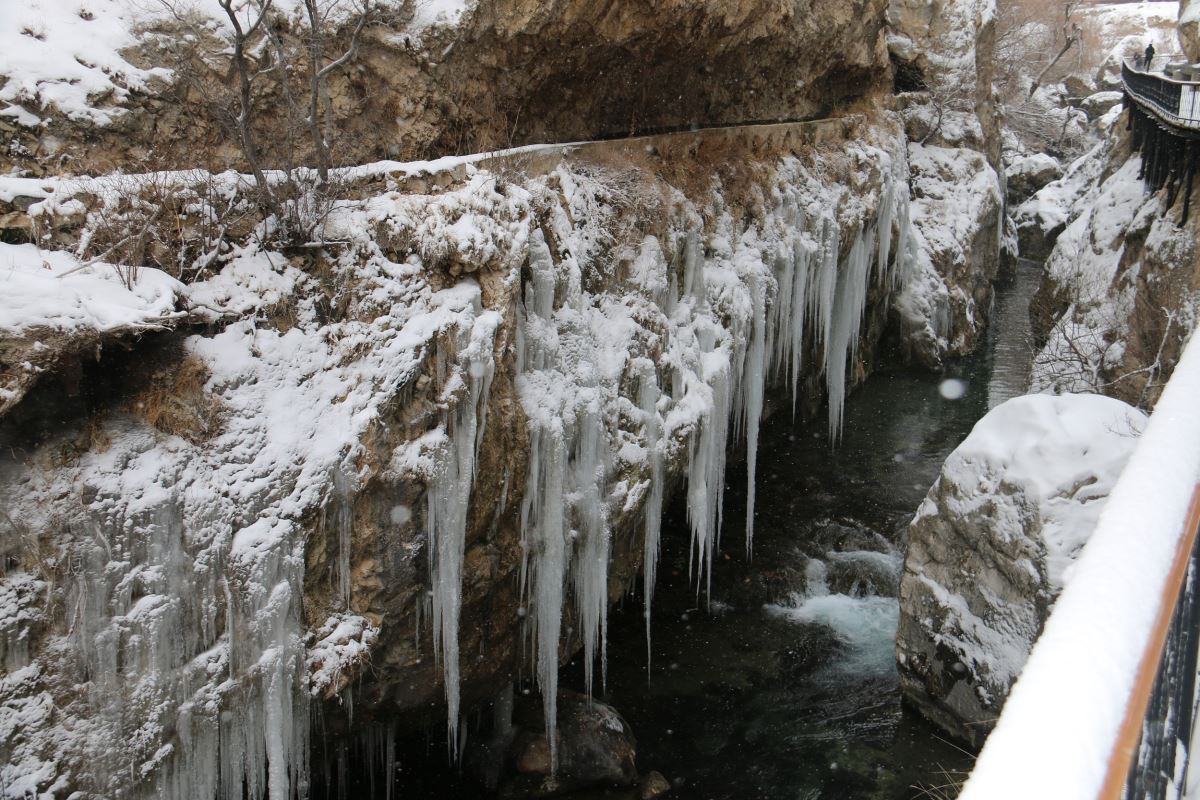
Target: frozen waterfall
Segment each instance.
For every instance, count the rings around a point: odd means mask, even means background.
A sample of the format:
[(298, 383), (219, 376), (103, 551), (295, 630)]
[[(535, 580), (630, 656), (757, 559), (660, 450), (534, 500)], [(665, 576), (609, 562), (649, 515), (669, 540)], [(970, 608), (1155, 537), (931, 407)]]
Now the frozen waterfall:
[(624, 306), (581, 291), (580, 266), (565, 246), (551, 250), (547, 236), (569, 236), (569, 226), (553, 221), (531, 234), (517, 341), (518, 388), (530, 430), (530, 463), (521, 517), (524, 555), (522, 583), (530, 612), (526, 627), (553, 744), (560, 647), (568, 587), (573, 587), (575, 634), (582, 643), (589, 691), (595, 660), (604, 665), (614, 464), (618, 458), (640, 460), (650, 481), (620, 490), (645, 513), (644, 580), (649, 648), (651, 599), (657, 568), (660, 523), (667, 464), (682, 461), (686, 476), (694, 580), (707, 588), (721, 528), (727, 451), (732, 441), (745, 437), (748, 469), (747, 552), (752, 548), (758, 434), (769, 380), (787, 382), (795, 398), (806, 352), (814, 353), (827, 384), (831, 438), (839, 436), (849, 368), (854, 362), (871, 287), (894, 288), (904, 277), (908, 255), (908, 194), (900, 177), (887, 173), (874, 214), (852, 228), (848, 253), (842, 258), (842, 226), (829, 204), (814, 201), (809, 187), (781, 187), (768, 229), (740, 231), (729, 216), (712, 236), (688, 227), (664, 247), (651, 237), (641, 249), (633, 270), (646, 309), (654, 308), (667, 335), (663, 351), (641, 353), (625, 335)]

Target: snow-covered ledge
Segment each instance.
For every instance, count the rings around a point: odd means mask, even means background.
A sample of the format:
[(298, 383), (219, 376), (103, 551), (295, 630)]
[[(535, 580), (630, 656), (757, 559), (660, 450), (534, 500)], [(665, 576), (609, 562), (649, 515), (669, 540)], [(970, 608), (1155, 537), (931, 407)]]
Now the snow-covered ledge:
[(1184, 533), (1184, 525), (1200, 473), (1200, 337), (1193, 337), (1145, 430), (1066, 586), (963, 790), (959, 800), (1010, 800), (1015, 797), (1052, 797), (1058, 800), (1096, 800), (1104, 783), (1140, 665), (1158, 617), (1160, 600)]

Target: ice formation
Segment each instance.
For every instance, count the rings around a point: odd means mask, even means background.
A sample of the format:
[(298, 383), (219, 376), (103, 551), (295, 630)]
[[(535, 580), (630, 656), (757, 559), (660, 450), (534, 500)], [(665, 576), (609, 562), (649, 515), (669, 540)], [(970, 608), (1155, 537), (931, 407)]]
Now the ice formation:
[[(649, 649), (651, 599), (656, 575), (666, 459), (678, 446), (686, 475), (692, 573), (698, 588), (709, 585), (722, 522), (727, 450), (734, 441), (745, 438), (748, 464), (746, 551), (752, 550), (755, 476), (759, 428), (768, 381), (789, 379), (795, 393), (807, 341), (812, 341), (826, 379), (831, 439), (839, 436), (849, 365), (855, 360), (865, 306), (873, 285), (898, 286), (910, 253), (908, 197), (896, 164), (880, 153), (884, 166), (876, 208), (857, 223), (848, 255), (840, 260), (842, 223), (808, 183), (781, 186), (772, 215), (776, 229), (740, 231), (731, 214), (722, 214), (714, 234), (684, 226), (665, 247), (652, 237), (644, 242), (631, 267), (645, 300), (658, 309), (668, 333), (661, 354), (640, 354), (628, 337), (627, 308), (581, 291), (581, 265), (569, 249), (556, 261), (546, 240), (571, 241), (570, 219), (552, 215), (546, 233), (536, 228), (531, 235), (518, 341), (518, 388), (528, 419), (532, 447), (521, 522), (526, 563), (521, 577), (533, 613), (528, 629), (548, 730), (553, 731), (560, 646), (566, 618), (573, 619), (583, 645), (586, 685), (591, 690), (595, 660), (604, 665), (608, 588), (610, 476), (619, 446), (605, 417), (633, 413), (640, 436), (636, 456), (649, 464), (650, 482), (640, 487), (645, 509), (644, 581)], [(569, 204), (575, 194), (588, 195), (582, 177), (559, 173)], [(617, 390), (627, 373), (635, 388), (630, 403)], [(563, 615), (567, 586), (573, 587), (574, 615)]]
[[(609, 598), (623, 587), (609, 584), (615, 521), (643, 520), (648, 639), (665, 486), (673, 476), (686, 480), (696, 587), (708, 582), (721, 524), (727, 450), (744, 436), (753, 486), (758, 433), (768, 382), (824, 373), (830, 384), (830, 425), (837, 430), (845, 378), (872, 280), (892, 281), (904, 268), (894, 239), (908, 235), (904, 161), (869, 143), (839, 152), (856, 184), (839, 184), (795, 158), (783, 158), (762, 190), (763, 212), (747, 224), (742, 210), (714, 192), (704, 213), (677, 193), (655, 236), (620, 229), (621, 183), (571, 164), (500, 193), (493, 176), (468, 164), (463, 185), (425, 197), (391, 193), (348, 204), (330, 218), (331, 233), (353, 243), (333, 267), (351, 308), (334, 322), (316, 305), (323, 290), (285, 260), (247, 245), (220, 274), (185, 288), (190, 302), (236, 317), (215, 333), (187, 337), (185, 350), (209, 371), (203, 392), (222, 406), (223, 427), (201, 444), (154, 431), (137, 418), (104, 422), (110, 443), (68, 464), (0, 465), (32, 476), (30, 484), (0, 480), (0, 501), (39, 530), (52, 531), (73, 569), (63, 580), (72, 630), (40, 653), (29, 652), (30, 630), (51, 622), (34, 618), (42, 577), (13, 571), (0, 577), (5, 674), (0, 685), (0, 724), (19, 726), (23, 739), (0, 778), (8, 797), (47, 791), (56, 782), (116, 796), (138, 786), (162, 797), (286, 798), (307, 792), (311, 698), (350, 700), (347, 688), (380, 634), (378, 619), (352, 609), (355, 559), (367, 535), (356, 528), (356, 504), (371, 469), (427, 488), (421, 507), (399, 498), (382, 512), (397, 527), (424, 521), (430, 574), (428, 617), (445, 684), (452, 748), (457, 746), (464, 551), (494, 372), (512, 370), (530, 441), (521, 512), (526, 636), (550, 729), (554, 727), (559, 657), (567, 640), (582, 644), (589, 688), (597, 661), (603, 681)], [(421, 378), (431, 386), (429, 427), (379, 466), (371, 464), (363, 441), (386, 419), (385, 404), (412, 393)], [(324, 623), (308, 633), (301, 613), (306, 580), (328, 586)], [(376, 239), (393, 227), (417, 243), (408, 261), (390, 259)], [(296, 304), (290, 327), (259, 323), (289, 301)], [(491, 284), (451, 271), (454, 264), (486, 264)], [(79, 489), (64, 530), (46, 516)], [(323, 553), (305, 552), (314, 530), (327, 542)], [(86, 695), (66, 697), (69, 685), (95, 685)], [(752, 545), (753, 500), (747, 512), (747, 549)], [(843, 230), (855, 238), (842, 260)]]
[[(478, 454), (486, 427), (488, 402), (495, 365), (492, 350), (499, 316), (493, 312), (483, 312), (476, 301), (477, 323), (470, 329), (459, 329), (457, 347), (437, 351), (438, 372), (443, 374), (443, 396), (448, 399), (462, 393), (452, 412), (443, 412), (442, 424), (446, 437), (430, 481), (428, 496), (427, 527), (429, 539), (432, 598), (432, 624), (435, 655), (442, 660), (448, 714), (449, 744), (453, 755), (457, 756), (459, 712), (459, 624), (462, 600), (463, 565), (468, 516)], [(461, 347), (458, 358), (466, 370), (450, 370), (445, 358)]]

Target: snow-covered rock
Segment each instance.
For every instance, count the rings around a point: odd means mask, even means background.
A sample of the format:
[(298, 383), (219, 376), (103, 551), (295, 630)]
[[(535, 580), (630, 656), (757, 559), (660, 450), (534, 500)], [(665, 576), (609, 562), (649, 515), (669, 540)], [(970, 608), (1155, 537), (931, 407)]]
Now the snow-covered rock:
[(901, 344), (913, 361), (937, 369), (945, 358), (965, 355), (973, 350), (986, 326), (992, 294), (991, 282), (999, 269), (999, 241), (1003, 202), (996, 173), (982, 154), (974, 150), (915, 144), (910, 145), (913, 201), (912, 217), (915, 230), (913, 274), (896, 302), (902, 330)]
[[(360, 171), (377, 189), (338, 204), (326, 220), (327, 249), (286, 254), (264, 249), (254, 235), (237, 242), (219, 273), (186, 287), (186, 299), (220, 323), (183, 338), (150, 378), (104, 386), (113, 400), (31, 442), (0, 426), (0, 518), (7, 569), (0, 592), (15, 624), (0, 627), (10, 670), (0, 687), (0, 785), (58, 797), (76, 789), (111, 796), (286, 798), (308, 773), (311, 709), (322, 701), (325, 730), (353, 737), (415, 709), (445, 704), (452, 732), (466, 706), (508, 685), (519, 670), (537, 677), (553, 732), (559, 659), (582, 648), (588, 666), (604, 661), (607, 606), (634, 581), (642, 564), (652, 592), (662, 504), (668, 486), (687, 486), (699, 570), (709, 575), (721, 518), (726, 455), (735, 437), (746, 440), (750, 484), (767, 383), (793, 387), (804, 409), (829, 396), (829, 423), (836, 432), (845, 391), (865, 373), (889, 295), (909, 271), (908, 165), (899, 121), (884, 115), (543, 150), (524, 174), (514, 152), (489, 162), (451, 159), (413, 191), (400, 190), (419, 171), (413, 165), (378, 164)], [(215, 420), (193, 435), (178, 435), (150, 422), (149, 411), (186, 378), (188, 395)], [(729, 168), (726, 179), (694, 180), (697, 153)], [(18, 409), (39, 407), (31, 394)]]
[(992, 281), (998, 271), (1003, 200), (1000, 176), (1000, 133), (992, 89), (992, 64), (990, 56), (995, 34), (995, 3), (991, 0), (945, 3), (928, 0), (892, 0), (888, 13), (888, 48), (898, 70), (917, 77), (921, 88), (898, 95), (910, 145), (913, 177), (914, 273), (897, 305), (904, 350), (909, 359), (929, 368), (940, 368), (945, 358), (963, 355), (973, 350), (987, 323)]
[(82, 263), (67, 252), (41, 250), (29, 244), (20, 245), (0, 244), (0, 418), (13, 408), (45, 374), (76, 371), (64, 368), (64, 363), (83, 358), (97, 358), (104, 345), (133, 339), (145, 333), (170, 330), (187, 315), (176, 308), (184, 292), (184, 285), (158, 270), (129, 268), (103, 263)]
[(1200, 317), (1200, 253), (1197, 249), (1197, 215), (1181, 220), (1182, 194), (1170, 211), (1166, 207), (1167, 190), (1148, 196), (1141, 178), (1142, 157), (1130, 151), (1130, 138), (1116, 108), (1105, 117), (1112, 137), (1070, 166), (1061, 180), (1051, 183), (1017, 210), (1024, 254), (1027, 243), (1054, 242), (1046, 262), (1046, 275), (1032, 306), (1035, 340), (1041, 345), (1033, 364), (1032, 385), (1035, 391), (1085, 391), (1106, 393), (1143, 408), (1151, 408), (1180, 354), (1181, 348)]
[(1019, 205), (1051, 182), (1061, 177), (1063, 173), (1062, 165), (1055, 159), (1043, 153), (1015, 157), (1006, 167), (1007, 193), (1007, 202), (1014, 205)]
[(1059, 593), (1070, 578), (1070, 568), (1093, 530), (1106, 498), (1132, 452), (1147, 417), (1121, 401), (1097, 395), (1029, 395), (1008, 400), (985, 416), (950, 457), (910, 526), (901, 593), (901, 615), (897, 640), (897, 658), (905, 697), (935, 723), (958, 738), (978, 746), (990, 730)]

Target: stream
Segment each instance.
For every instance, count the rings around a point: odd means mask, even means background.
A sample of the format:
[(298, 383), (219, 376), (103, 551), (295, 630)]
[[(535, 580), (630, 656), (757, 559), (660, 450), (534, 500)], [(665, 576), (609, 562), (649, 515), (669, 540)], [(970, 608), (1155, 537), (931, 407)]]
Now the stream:
[[(724, 537), (714, 567), (711, 598), (705, 598), (688, 572), (690, 531), (682, 501), (666, 510), (648, 666), (643, 597), (630, 597), (610, 613), (607, 683), (596, 695), (622, 712), (637, 737), (639, 770), (659, 770), (674, 785), (670, 797), (700, 800), (902, 800), (953, 797), (974, 758), (902, 705), (894, 661), (894, 639), (899, 613), (897, 595), (906, 526), (953, 449), (990, 408), (1025, 391), (1030, 362), (1028, 307), (1040, 277), (1039, 265), (1023, 261), (997, 289), (992, 328), (980, 353), (949, 366), (944, 374), (878, 371), (847, 399), (842, 441), (831, 448), (823, 415), (808, 425), (795, 425), (786, 407), (765, 419), (760, 437), (754, 554), (749, 560), (744, 549), (745, 465), (731, 466), (727, 479)], [(446, 765), (444, 735), (432, 734), (400, 742), (393, 787), (386, 797), (445, 799), (489, 796), (472, 778)], [(578, 658), (563, 669), (563, 687), (583, 690), (583, 669)], [(384, 792), (365, 788), (362, 795), (383, 798)]]

